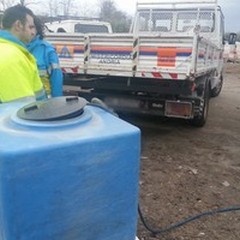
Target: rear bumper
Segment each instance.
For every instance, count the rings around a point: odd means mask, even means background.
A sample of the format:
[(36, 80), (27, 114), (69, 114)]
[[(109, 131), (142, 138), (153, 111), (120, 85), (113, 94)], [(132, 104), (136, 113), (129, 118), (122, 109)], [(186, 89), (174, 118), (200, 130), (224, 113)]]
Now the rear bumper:
[(151, 97), (143, 95), (112, 95), (106, 94), (98, 92), (99, 93), (93, 92), (95, 93), (89, 92), (80, 92), (79, 96), (83, 97), (90, 101), (94, 96), (104, 101), (107, 106), (117, 112), (125, 112), (145, 114), (151, 115), (162, 116), (173, 118), (192, 119), (199, 114), (200, 104), (201, 100), (198, 98), (193, 98), (189, 97), (189, 98), (168, 99), (157, 97), (151, 96)]

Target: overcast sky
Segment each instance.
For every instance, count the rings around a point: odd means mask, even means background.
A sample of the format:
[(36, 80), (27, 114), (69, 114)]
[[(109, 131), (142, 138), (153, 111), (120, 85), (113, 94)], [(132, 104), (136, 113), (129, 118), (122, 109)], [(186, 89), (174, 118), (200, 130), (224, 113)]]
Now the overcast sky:
[[(226, 31), (240, 32), (240, 0), (218, 0), (218, 3), (221, 7), (225, 17), (225, 23)], [(135, 10), (137, 0), (114, 0), (116, 4), (116, 6), (125, 11), (129, 13), (129, 14), (133, 14)]]

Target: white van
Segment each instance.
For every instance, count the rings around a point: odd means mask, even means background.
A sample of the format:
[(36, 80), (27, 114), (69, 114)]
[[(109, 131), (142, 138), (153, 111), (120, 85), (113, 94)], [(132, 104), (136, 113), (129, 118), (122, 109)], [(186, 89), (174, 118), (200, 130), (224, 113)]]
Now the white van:
[(110, 23), (102, 21), (96, 20), (59, 20), (61, 21), (57, 21), (46, 23), (45, 24), (45, 25), (47, 32), (57, 32), (76, 33), (112, 33), (112, 28)]

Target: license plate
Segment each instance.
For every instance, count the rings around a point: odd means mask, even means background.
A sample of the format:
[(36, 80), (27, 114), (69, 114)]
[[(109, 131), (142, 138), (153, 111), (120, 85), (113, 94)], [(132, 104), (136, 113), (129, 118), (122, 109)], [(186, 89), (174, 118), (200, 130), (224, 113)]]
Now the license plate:
[(193, 116), (193, 107), (192, 103), (188, 102), (172, 101), (166, 101), (165, 106), (165, 116), (170, 117), (174, 117), (187, 119), (191, 119)]

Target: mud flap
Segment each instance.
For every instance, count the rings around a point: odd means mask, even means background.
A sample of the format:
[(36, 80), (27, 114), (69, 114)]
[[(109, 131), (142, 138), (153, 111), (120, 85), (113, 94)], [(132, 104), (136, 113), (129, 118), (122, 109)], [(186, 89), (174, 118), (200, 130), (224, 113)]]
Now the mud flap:
[(194, 116), (194, 118), (190, 120), (189, 119), (189, 123), (193, 126), (199, 127), (203, 127), (205, 124), (207, 120), (209, 107), (210, 93), (210, 88), (208, 80), (205, 84), (203, 96), (203, 98), (200, 102), (199, 111), (198, 115)]

